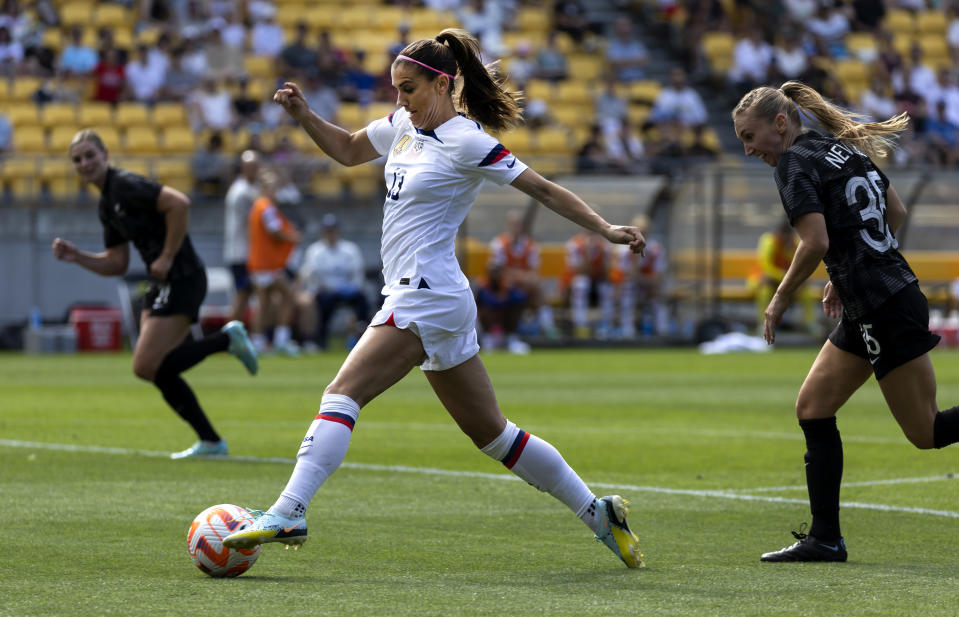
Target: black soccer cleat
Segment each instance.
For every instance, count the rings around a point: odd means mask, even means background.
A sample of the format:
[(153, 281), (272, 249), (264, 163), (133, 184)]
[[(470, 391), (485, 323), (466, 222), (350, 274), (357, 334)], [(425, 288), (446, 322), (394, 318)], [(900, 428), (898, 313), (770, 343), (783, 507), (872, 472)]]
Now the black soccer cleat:
[(847, 552), (844, 539), (840, 538), (836, 541), (826, 542), (809, 535), (800, 532), (792, 531), (793, 535), (798, 541), (792, 545), (776, 551), (762, 554), (761, 561), (766, 562), (843, 562), (847, 561)]

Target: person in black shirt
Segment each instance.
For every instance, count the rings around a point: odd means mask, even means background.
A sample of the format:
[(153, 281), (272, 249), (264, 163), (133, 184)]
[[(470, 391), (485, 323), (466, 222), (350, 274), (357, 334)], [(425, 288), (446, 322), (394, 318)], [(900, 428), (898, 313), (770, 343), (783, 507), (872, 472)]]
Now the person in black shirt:
[(228, 454), (227, 444), (212, 427), (189, 386), (179, 375), (213, 353), (227, 350), (240, 359), (252, 375), (257, 372), (257, 356), (241, 322), (231, 321), (219, 332), (196, 342), (188, 337), (191, 323), (197, 321), (200, 307), (206, 294), (207, 282), (204, 264), (197, 255), (187, 234), (189, 199), (180, 192), (128, 171), (109, 166), (107, 149), (95, 131), (85, 129), (76, 134), (69, 147), (69, 155), (79, 176), (100, 189), (99, 217), (103, 226), (105, 252), (90, 253), (59, 237), (54, 240), (52, 248), (56, 259), (74, 263), (103, 276), (123, 275), (129, 265), (129, 241), (134, 243), (152, 279), (141, 315), (140, 332), (133, 354), (133, 371), (137, 377), (154, 383), (170, 406), (195, 430), (199, 439), (192, 448), (170, 455), (174, 458)]
[[(891, 183), (870, 157), (886, 155), (910, 120), (906, 113), (882, 122), (859, 123), (855, 116), (826, 101), (817, 91), (799, 82), (786, 82), (779, 88), (759, 87), (746, 94), (732, 112), (735, 130), (748, 156), (755, 156), (775, 168), (775, 178), (787, 216), (800, 238), (794, 259), (765, 312), (764, 339), (771, 344), (790, 298), (824, 260), (829, 277), (822, 301), (826, 315), (840, 320), (817, 356), (799, 392), (795, 408), (806, 442), (805, 467), (812, 517), (809, 534), (792, 532), (798, 541), (789, 547), (762, 555), (761, 561), (847, 561), (847, 552), (839, 527), (839, 497), (844, 453), (834, 415), (873, 372), (889, 408), (909, 441), (920, 449), (941, 448), (959, 441), (959, 406), (940, 412), (936, 400), (936, 379), (928, 353), (940, 339), (928, 330), (928, 304), (910, 267), (899, 251), (895, 234), (907, 212)], [(799, 110), (815, 120), (828, 134), (802, 130)]]

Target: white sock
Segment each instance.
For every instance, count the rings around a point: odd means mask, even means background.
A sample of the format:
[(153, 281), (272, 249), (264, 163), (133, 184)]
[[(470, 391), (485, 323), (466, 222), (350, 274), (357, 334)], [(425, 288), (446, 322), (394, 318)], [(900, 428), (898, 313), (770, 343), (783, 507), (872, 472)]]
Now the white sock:
[(345, 458), (354, 426), (360, 411), (359, 405), (348, 396), (336, 394), (325, 394), (322, 398), (319, 412), (309, 428), (297, 454), (297, 462), (286, 487), (271, 510), (285, 516), (301, 516), (315, 494), (328, 477), (339, 467)]
[(588, 318), (588, 299), (590, 283), (589, 278), (583, 275), (577, 275), (572, 279), (570, 290), (570, 306), (573, 325), (577, 327), (587, 326), (589, 321)]
[(482, 450), (485, 454), (501, 462), (515, 474), (539, 490), (547, 492), (562, 502), (595, 531), (597, 530), (585, 516), (590, 514), (590, 508), (595, 502), (595, 496), (553, 446), (543, 440), (520, 429), (508, 420), (507, 425), (502, 433)]

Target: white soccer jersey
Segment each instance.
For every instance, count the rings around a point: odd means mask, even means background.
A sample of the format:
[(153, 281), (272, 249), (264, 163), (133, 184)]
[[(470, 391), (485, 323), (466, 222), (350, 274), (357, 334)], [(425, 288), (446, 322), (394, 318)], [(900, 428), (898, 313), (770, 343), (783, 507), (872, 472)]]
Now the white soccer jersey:
[(413, 127), (405, 110), (401, 108), (389, 116), (372, 122), (366, 127), (367, 135), (377, 152), (388, 156), (385, 168), (387, 194), (385, 199), (381, 251), (384, 280), (383, 293), (411, 288), (429, 288), (441, 291), (467, 290), (469, 284), (458, 263), (455, 253), (455, 237), (486, 178), (502, 185), (511, 182), (528, 167), (494, 138), (486, 133), (477, 122), (459, 114), (433, 130), (425, 131)]

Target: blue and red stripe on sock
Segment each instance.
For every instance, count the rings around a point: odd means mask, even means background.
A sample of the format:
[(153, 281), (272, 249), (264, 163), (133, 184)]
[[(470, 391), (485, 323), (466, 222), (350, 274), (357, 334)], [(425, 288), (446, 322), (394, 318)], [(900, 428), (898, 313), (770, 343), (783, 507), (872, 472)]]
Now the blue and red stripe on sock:
[(507, 453), (501, 460), (501, 461), (507, 469), (512, 469), (522, 454), (530, 437), (530, 434), (520, 429), (517, 435), (510, 447)]

